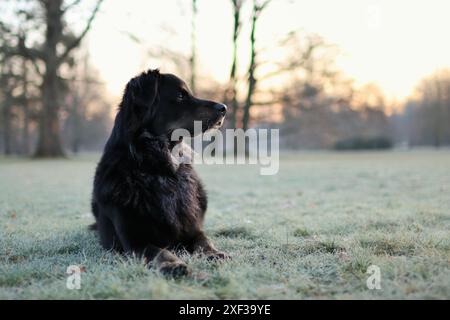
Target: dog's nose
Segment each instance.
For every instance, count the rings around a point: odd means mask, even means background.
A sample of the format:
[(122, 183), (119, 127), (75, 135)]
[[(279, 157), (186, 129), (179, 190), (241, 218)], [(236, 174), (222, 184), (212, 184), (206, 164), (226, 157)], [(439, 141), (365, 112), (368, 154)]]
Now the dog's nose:
[(224, 115), (226, 114), (227, 108), (225, 104), (218, 103), (214, 105), (214, 109), (215, 109), (220, 112), (221, 112), (223, 116)]

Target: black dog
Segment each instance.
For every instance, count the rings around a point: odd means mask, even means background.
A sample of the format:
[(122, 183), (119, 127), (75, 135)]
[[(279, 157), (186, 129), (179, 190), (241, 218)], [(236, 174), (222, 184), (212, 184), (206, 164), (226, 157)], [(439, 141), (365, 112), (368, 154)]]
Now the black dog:
[(181, 128), (193, 133), (195, 121), (201, 121), (204, 131), (221, 125), (226, 112), (226, 106), (212, 101), (198, 99), (189, 92), (185, 83), (174, 75), (161, 73), (157, 70), (150, 70), (134, 78), (127, 84), (111, 135), (105, 147), (103, 155), (96, 169), (93, 194), (92, 209), (96, 222), (92, 227), (98, 230), (102, 246), (107, 249), (112, 249), (125, 253), (133, 253), (145, 258), (147, 262), (156, 267), (162, 272), (174, 275), (182, 275), (190, 273), (186, 264), (170, 251), (181, 247), (191, 253), (200, 252), (213, 259), (227, 258), (227, 255), (217, 250), (207, 238), (202, 229), (203, 220), (207, 206), (207, 197), (202, 185), (191, 165), (174, 163), (171, 151), (180, 141), (171, 141), (170, 137), (173, 130)]

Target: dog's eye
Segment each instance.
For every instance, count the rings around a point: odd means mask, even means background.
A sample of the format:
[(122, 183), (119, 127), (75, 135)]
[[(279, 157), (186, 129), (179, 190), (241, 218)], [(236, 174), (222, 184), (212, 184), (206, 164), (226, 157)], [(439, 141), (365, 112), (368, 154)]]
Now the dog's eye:
[(183, 89), (178, 93), (177, 98), (177, 99), (181, 101), (182, 100), (184, 100), (187, 96), (188, 94), (186, 90)]

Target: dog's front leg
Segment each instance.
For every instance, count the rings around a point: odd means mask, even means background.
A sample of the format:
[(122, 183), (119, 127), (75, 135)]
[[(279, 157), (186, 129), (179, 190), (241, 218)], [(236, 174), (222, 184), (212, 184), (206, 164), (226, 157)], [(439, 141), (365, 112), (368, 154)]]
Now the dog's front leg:
[(191, 272), (187, 264), (180, 259), (173, 253), (166, 249), (158, 247), (148, 243), (143, 243), (133, 232), (133, 226), (129, 224), (127, 220), (125, 219), (116, 218), (114, 222), (115, 230), (125, 252), (129, 254), (135, 254), (145, 259), (149, 266), (155, 267), (160, 272), (166, 275), (174, 276), (175, 277), (189, 275)]
[(203, 232), (200, 232), (193, 240), (191, 244), (188, 246), (190, 253), (199, 253), (207, 256), (208, 260), (230, 259), (231, 257), (227, 254), (223, 252), (216, 249), (213, 244), (206, 236)]
[[(169, 275), (176, 277), (181, 276), (185, 276), (191, 274), (191, 270), (190, 269), (185, 262), (184, 262), (171, 252), (169, 250), (153, 247), (153, 251), (150, 255), (154, 258), (150, 261), (152, 261), (152, 265), (154, 265), (162, 274)], [(146, 251), (146, 257), (149, 257), (147, 252), (149, 248), (147, 246)]]

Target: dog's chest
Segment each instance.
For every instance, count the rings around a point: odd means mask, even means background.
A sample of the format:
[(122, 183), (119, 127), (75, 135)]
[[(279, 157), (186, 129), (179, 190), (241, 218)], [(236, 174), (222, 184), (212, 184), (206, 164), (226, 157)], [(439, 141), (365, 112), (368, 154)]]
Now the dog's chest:
[(152, 216), (156, 215), (159, 221), (163, 223), (174, 232), (181, 235), (194, 232), (201, 226), (206, 205), (206, 195), (203, 190), (197, 176), (191, 167), (181, 165), (178, 169), (175, 176), (171, 177), (165, 176), (141, 176), (140, 179), (141, 198), (139, 207), (143, 208), (142, 204), (145, 203), (148, 209), (141, 213), (147, 216), (151, 211)]

